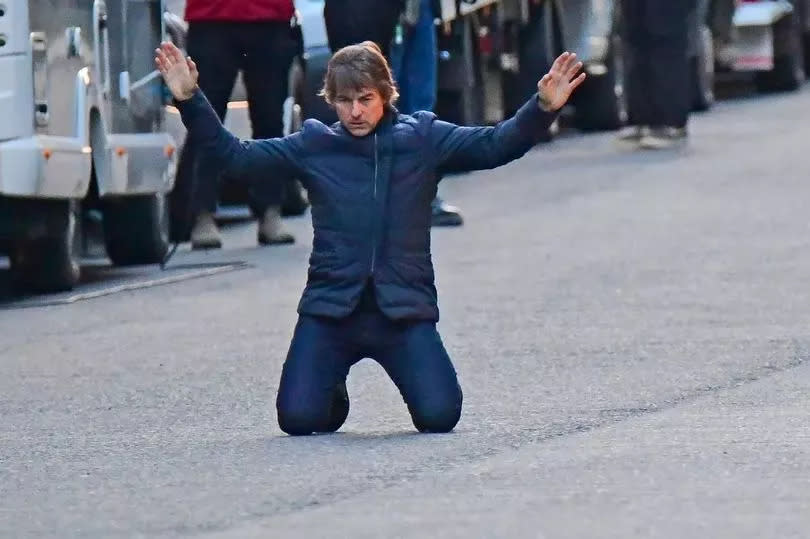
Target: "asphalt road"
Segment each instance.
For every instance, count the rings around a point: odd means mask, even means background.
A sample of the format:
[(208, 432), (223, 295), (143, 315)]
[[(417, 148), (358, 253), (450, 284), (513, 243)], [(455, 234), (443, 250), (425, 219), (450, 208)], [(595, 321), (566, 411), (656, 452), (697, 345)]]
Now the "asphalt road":
[[(399, 395), (377, 364), (364, 360), (350, 373), (351, 414), (338, 435), (288, 438), (276, 426), (274, 402), (280, 369), (295, 320), (295, 306), (304, 283), (311, 233), (306, 217), (286, 221), (299, 240), (292, 246), (256, 249), (254, 225), (229, 226), (225, 251), (177, 254), (174, 272), (197, 262), (244, 262), (230, 271), (161, 283), (166, 274), (152, 268), (103, 273), (55, 306), (7, 301), (0, 312), (0, 532), (3, 537), (661, 537), (806, 537), (810, 518), (810, 282), (808, 153), (810, 88), (800, 94), (736, 99), (693, 121), (690, 145), (681, 151), (648, 153), (619, 148), (610, 134), (566, 136), (501, 169), (446, 180), (441, 193), (465, 210), (465, 227), (433, 231), (444, 341), (457, 366), (466, 404), (457, 431), (447, 435), (416, 435)], [(132, 290), (120, 283), (155, 285)]]

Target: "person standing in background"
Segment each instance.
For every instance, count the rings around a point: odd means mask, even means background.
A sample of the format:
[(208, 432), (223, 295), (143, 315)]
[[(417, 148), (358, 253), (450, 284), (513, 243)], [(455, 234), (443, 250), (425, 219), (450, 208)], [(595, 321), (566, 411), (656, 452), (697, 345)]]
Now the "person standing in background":
[[(440, 13), (436, 0), (325, 0), (324, 17), (330, 49), (333, 53), (346, 46), (369, 40), (375, 42), (390, 62), (400, 95), (397, 107), (401, 113), (410, 114), (421, 110), (432, 112), (436, 101), (438, 56), (434, 14)], [(464, 221), (457, 207), (446, 204), (438, 195), (432, 202), (432, 226), (460, 226)]]
[(628, 100), (629, 125), (619, 135), (620, 140), (637, 144), (642, 148), (657, 149), (669, 148), (684, 142), (687, 136), (687, 125), (691, 102), (688, 50), (688, 16), (696, 7), (696, 0), (622, 0), (622, 17), (627, 63), (626, 89)]
[[(186, 0), (185, 18), (188, 22), (187, 51), (200, 68), (199, 86), (208, 98), (220, 120), (224, 118), (238, 72), (242, 71), (246, 90), (253, 138), (262, 139), (283, 136), (283, 103), (287, 96), (288, 73), (297, 50), (297, 46), (291, 27), (294, 10), (293, 0)], [(220, 232), (214, 219), (219, 193), (219, 178), (206, 163), (206, 156), (200, 155), (194, 144), (189, 143), (184, 146), (178, 167), (177, 181), (172, 199), (172, 231), (175, 241), (187, 241), (189, 226), (192, 249), (220, 248), (222, 243)], [(282, 229), (281, 208), (285, 178), (279, 177), (251, 183), (249, 202), (253, 214), (259, 218), (258, 242), (263, 245), (293, 243), (295, 238)]]
[[(395, 32), (391, 55), (391, 65), (400, 94), (398, 109), (406, 115), (422, 110), (432, 112), (435, 106), (437, 92), (438, 56), (436, 30), (434, 22), (436, 15), (441, 12), (437, 0), (405, 0), (405, 7)], [(459, 226), (464, 223), (459, 209), (446, 203), (438, 195), (432, 202), (432, 226)]]

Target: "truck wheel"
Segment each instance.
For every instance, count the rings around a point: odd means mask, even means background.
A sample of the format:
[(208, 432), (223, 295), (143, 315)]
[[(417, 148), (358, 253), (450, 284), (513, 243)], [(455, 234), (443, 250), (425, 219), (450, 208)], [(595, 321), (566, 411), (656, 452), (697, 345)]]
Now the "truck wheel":
[(484, 121), (484, 106), (483, 75), (480, 55), (471, 16), (467, 16), (457, 25), (454, 25), (451, 36), (439, 36), (440, 63), (439, 70), (439, 88), (435, 110), (439, 118), (461, 125), (481, 125)]
[(128, 196), (103, 199), (104, 230), (105, 242), (108, 256), (114, 264), (119, 266), (160, 263), (168, 251), (169, 243), (169, 224), (168, 203), (165, 195), (159, 194)]
[(701, 25), (700, 30), (697, 55), (690, 60), (690, 70), (692, 94), (692, 108), (696, 111), (707, 111), (714, 103), (714, 56), (713, 37), (710, 29), (706, 25)]
[(773, 33), (774, 48), (775, 52), (774, 65), (772, 71), (756, 73), (755, 81), (757, 88), (760, 92), (772, 92), (793, 91), (798, 90), (805, 79), (805, 68), (804, 47), (802, 41), (802, 33), (799, 28), (799, 23), (795, 13), (784, 17), (774, 24)]
[(32, 212), (28, 217), (37, 221), (36, 228), (42, 230), (42, 234), (35, 237), (24, 237), (15, 242), (10, 254), (11, 277), (15, 287), (20, 290), (35, 292), (57, 292), (72, 290), (80, 279), (80, 260), (82, 248), (82, 239), (79, 203), (73, 200), (57, 200), (55, 201), (36, 201), (25, 211)]
[(621, 44), (619, 36), (614, 36), (604, 64), (606, 69), (604, 73), (595, 75), (591, 74), (582, 86), (579, 94), (575, 100), (576, 116), (576, 125), (583, 130), (614, 130), (619, 128), (627, 122), (627, 106), (624, 91), (624, 68)]
[[(300, 131), (303, 123), (303, 94), (305, 90), (305, 74), (300, 59), (296, 58), (291, 66), (289, 76), (288, 97), (284, 104), (284, 134), (287, 135)], [(306, 191), (299, 180), (293, 180), (285, 181), (281, 212), (285, 216), (295, 216), (302, 215), (309, 206), (309, 202)]]

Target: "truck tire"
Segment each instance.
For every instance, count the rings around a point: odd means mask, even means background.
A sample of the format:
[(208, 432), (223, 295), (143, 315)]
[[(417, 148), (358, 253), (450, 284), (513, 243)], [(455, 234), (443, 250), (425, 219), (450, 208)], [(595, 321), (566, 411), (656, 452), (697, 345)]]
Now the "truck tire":
[(16, 289), (23, 291), (48, 293), (72, 290), (79, 283), (81, 271), (80, 262), (82, 251), (81, 217), (78, 200), (54, 200), (42, 201), (29, 201), (25, 210), (28, 219), (36, 220), (36, 228), (45, 232), (35, 237), (23, 237), (14, 242), (10, 255), (10, 265), (12, 281)]
[(697, 55), (690, 59), (690, 68), (692, 99), (692, 110), (697, 111), (708, 111), (714, 103), (714, 54), (713, 37), (710, 29), (703, 24), (699, 29), (698, 48)]
[(775, 55), (772, 71), (756, 73), (755, 83), (759, 92), (777, 92), (794, 91), (800, 88), (805, 79), (805, 62), (803, 41), (798, 19), (795, 13), (785, 16), (774, 24), (773, 35)]
[(103, 200), (104, 237), (108, 256), (115, 265), (122, 266), (160, 263), (166, 255), (169, 245), (169, 221), (168, 202), (165, 195), (158, 193), (156, 194), (108, 198)]
[(581, 87), (579, 94), (575, 99), (575, 111), (576, 124), (579, 129), (587, 131), (608, 130), (614, 130), (623, 126), (627, 120), (627, 109), (626, 98), (624, 94), (624, 68), (621, 44), (619, 37), (614, 36), (604, 64), (606, 69), (605, 73), (597, 75), (591, 74)]
[(461, 125), (481, 125), (485, 119), (482, 64), (471, 14), (463, 18), (454, 26), (450, 36), (439, 36), (439, 86), (435, 111), (441, 119)]

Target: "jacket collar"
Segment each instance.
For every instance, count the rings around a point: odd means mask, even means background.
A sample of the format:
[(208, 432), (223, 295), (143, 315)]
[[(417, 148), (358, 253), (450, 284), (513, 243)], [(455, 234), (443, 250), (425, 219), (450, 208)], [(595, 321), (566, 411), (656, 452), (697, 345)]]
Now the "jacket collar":
[(338, 122), (338, 128), (345, 134), (359, 140), (363, 140), (374, 136), (374, 134), (382, 135), (388, 132), (396, 122), (400, 112), (392, 105), (388, 105), (385, 110), (383, 115), (373, 130), (366, 135), (361, 137), (356, 137), (349, 132), (341, 122)]

